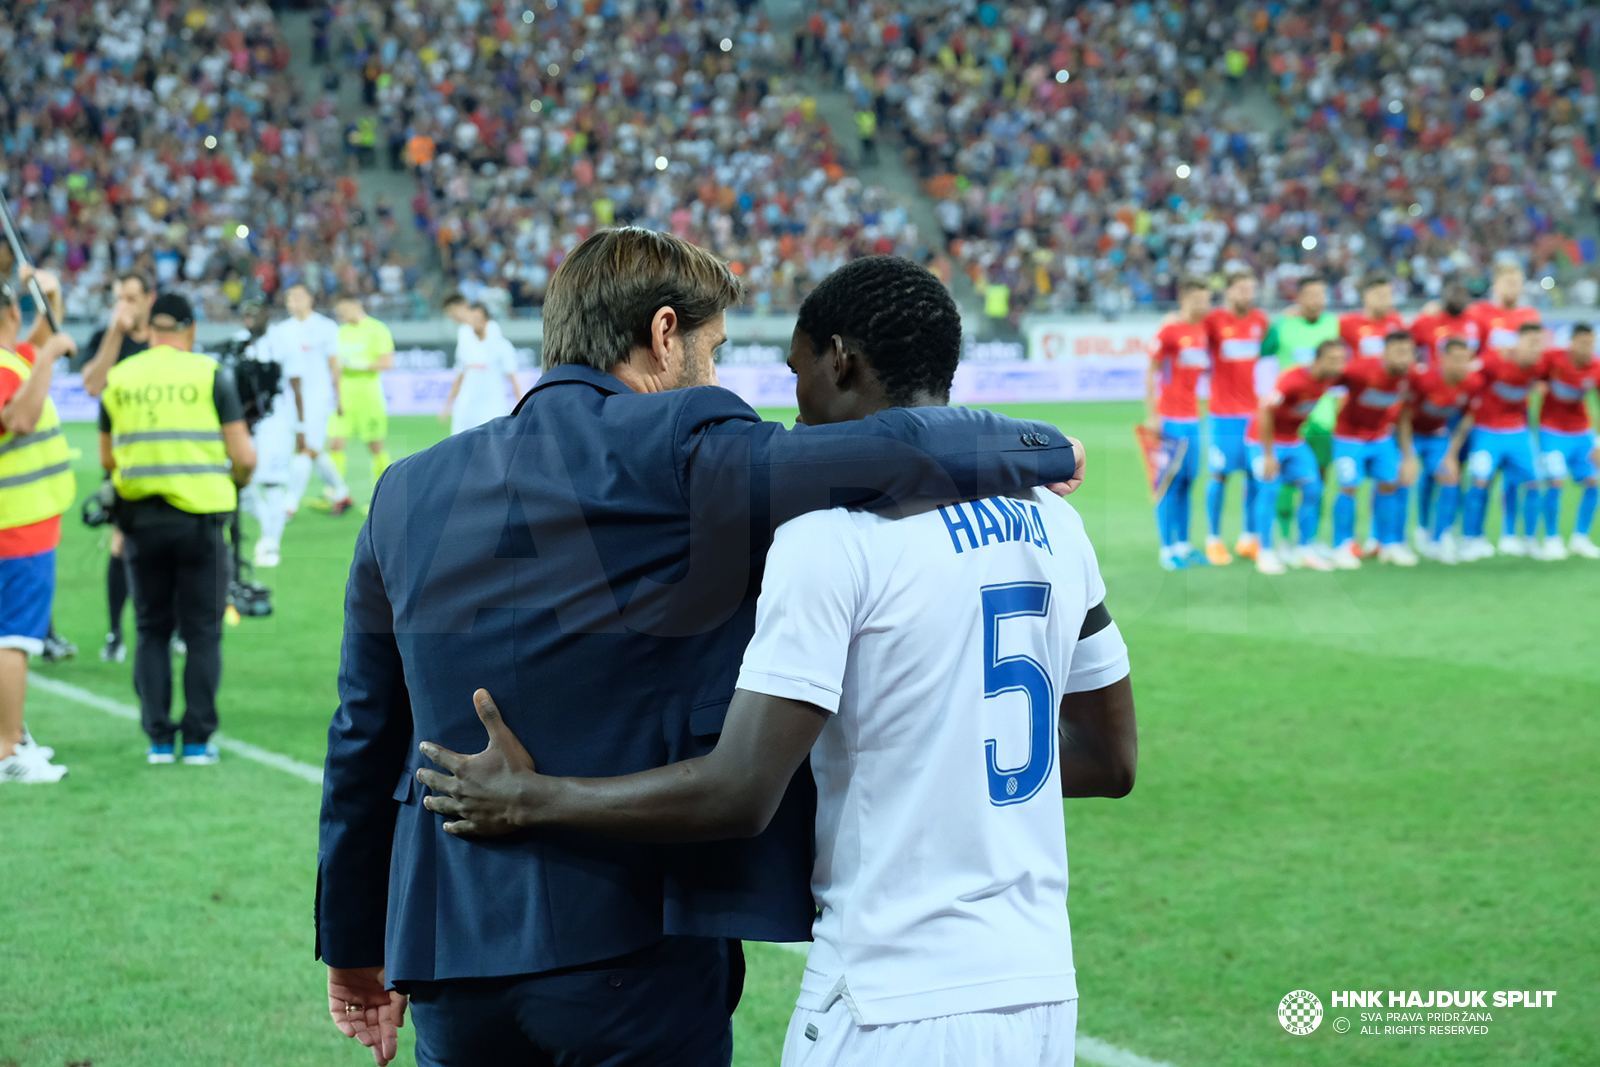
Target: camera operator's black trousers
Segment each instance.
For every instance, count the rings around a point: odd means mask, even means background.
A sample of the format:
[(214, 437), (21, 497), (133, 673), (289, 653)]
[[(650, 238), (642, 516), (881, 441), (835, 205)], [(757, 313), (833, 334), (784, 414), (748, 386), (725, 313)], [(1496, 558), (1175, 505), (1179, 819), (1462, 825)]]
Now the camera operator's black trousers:
[[(135, 689), (140, 701), (143, 727), (152, 744), (171, 744), (181, 729), (183, 744), (204, 744), (217, 729), (216, 697), (221, 679), (221, 632), (230, 568), (222, 534), (228, 514), (190, 514), (154, 498), (123, 505), (118, 521), (125, 537), (125, 556), (131, 582), (137, 634), (134, 668)], [(175, 629), (188, 646), (183, 678), (185, 712), (180, 726), (171, 721), (172, 687), (171, 638)]]

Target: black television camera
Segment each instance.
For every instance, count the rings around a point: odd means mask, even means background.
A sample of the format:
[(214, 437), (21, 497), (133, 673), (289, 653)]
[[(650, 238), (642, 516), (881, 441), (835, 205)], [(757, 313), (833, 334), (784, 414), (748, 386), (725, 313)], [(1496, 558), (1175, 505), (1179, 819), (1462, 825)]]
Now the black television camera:
[(282, 383), (282, 366), (276, 362), (259, 360), (250, 355), (250, 348), (259, 337), (232, 339), (210, 347), (220, 365), (229, 369), (235, 379), (247, 427), (253, 432), (257, 424), (271, 413)]

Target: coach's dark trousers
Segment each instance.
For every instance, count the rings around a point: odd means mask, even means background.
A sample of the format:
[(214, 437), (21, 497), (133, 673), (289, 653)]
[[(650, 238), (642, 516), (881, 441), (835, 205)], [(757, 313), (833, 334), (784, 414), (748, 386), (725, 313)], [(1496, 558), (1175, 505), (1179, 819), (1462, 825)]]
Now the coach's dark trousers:
[(707, 938), (669, 937), (637, 953), (607, 961), (533, 975), (396, 983), (410, 998), (417, 1037), (416, 1054), (418, 1067), (728, 1067), (732, 1052), (730, 1017), (743, 988), (744, 964), (741, 943)]
[[(229, 570), (223, 539), (224, 514), (195, 515), (178, 509), (157, 498), (122, 504), (117, 520), (125, 536), (125, 547), (137, 632), (133, 682), (141, 705), (143, 727), (152, 744), (172, 744), (180, 728), (184, 744), (204, 744), (218, 728), (216, 698), (221, 678), (221, 632)], [(172, 674), (170, 640), (175, 629), (188, 646), (183, 677), (185, 712), (180, 726), (171, 722)]]

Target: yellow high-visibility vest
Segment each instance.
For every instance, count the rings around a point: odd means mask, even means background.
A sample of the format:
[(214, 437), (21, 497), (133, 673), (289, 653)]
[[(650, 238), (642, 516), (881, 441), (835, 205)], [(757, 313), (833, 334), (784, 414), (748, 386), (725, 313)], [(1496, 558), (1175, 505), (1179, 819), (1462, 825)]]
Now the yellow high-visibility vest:
[[(0, 528), (12, 528), (31, 524), (60, 515), (70, 507), (76, 495), (76, 481), (71, 470), (68, 445), (53, 401), (46, 396), (40, 417), (33, 431), (24, 435), (0, 431)], [(17, 374), (24, 383), (31, 377), (32, 365), (10, 351), (0, 349), (0, 366)]]
[(1009, 303), (1010, 291), (1009, 286), (1002, 283), (989, 283), (984, 288), (984, 300), (985, 314), (992, 318), (1002, 318), (1009, 315)]
[(116, 467), (112, 476), (118, 495), (129, 502), (158, 495), (180, 510), (198, 514), (232, 512), (237, 505), (237, 490), (232, 480), (213, 392), (219, 364), (206, 356), (162, 345), (122, 360), (111, 369), (102, 399), (111, 423), (112, 452)]

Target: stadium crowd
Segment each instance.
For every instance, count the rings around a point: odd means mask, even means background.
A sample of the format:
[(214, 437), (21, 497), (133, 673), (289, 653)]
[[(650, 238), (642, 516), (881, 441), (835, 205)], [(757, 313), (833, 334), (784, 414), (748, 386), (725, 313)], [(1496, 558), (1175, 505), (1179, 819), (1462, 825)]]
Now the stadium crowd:
[[(1453, 279), (1485, 287), (1494, 254), (1511, 251), (1535, 278), (1596, 259), (1594, 243), (1571, 236), (1577, 217), (1600, 206), (1595, 169), (1597, 98), (1592, 63), (1600, 51), (1600, 22), (1589, 8), (1566, 3), (1411, 5), (1375, 13), (1355, 4), (979, 3), (945, 0), (909, 5), (879, 0), (867, 5), (833, 5), (814, 12), (795, 43), (797, 59), (828, 74), (897, 133), (937, 206), (948, 249), (977, 282), (1006, 284), (1012, 309), (1063, 310), (1089, 305), (1113, 312), (1139, 303), (1176, 301), (1179, 276), (1249, 269), (1262, 278), (1271, 301), (1288, 301), (1299, 278), (1316, 274), (1336, 280), (1335, 303), (1355, 306), (1360, 276), (1373, 267), (1393, 264), (1399, 301), (1435, 299)], [(1259, 77), (1269, 92), (1241, 108), (1242, 88)], [(1584, 278), (1574, 297), (1592, 303), (1595, 282)]]
[(70, 317), (100, 318), (109, 307), (111, 285), (118, 273), (141, 270), (165, 285), (180, 284), (194, 294), (201, 313), (214, 318), (229, 316), (248, 292), (274, 293), (300, 280), (317, 292), (376, 290), (382, 265), (392, 263), (397, 221), (391, 213), (363, 211), (356, 182), (337, 165), (343, 134), (330, 99), (309, 99), (288, 72), (289, 54), (271, 9), (263, 2), (211, 6), (67, 0), (55, 4), (9, 4), (0, 14), (3, 144), (10, 195), (30, 257), (62, 274)]
[(755, 308), (794, 307), (801, 292), (853, 256), (870, 253), (918, 254), (921, 240), (902, 206), (848, 174), (817, 105), (785, 80), (775, 36), (758, 9), (726, 2), (658, 6), (611, 2), (579, 8), (553, 3), (493, 5), (421, 0), (406, 5), (344, 4), (331, 30), (339, 58), (368, 84), (387, 138), (391, 163), (414, 168), (421, 186), (412, 214), (431, 235), (447, 273), (490, 305), (538, 306), (552, 271), (583, 236), (611, 223), (633, 223), (676, 233), (718, 253), (742, 276)]

